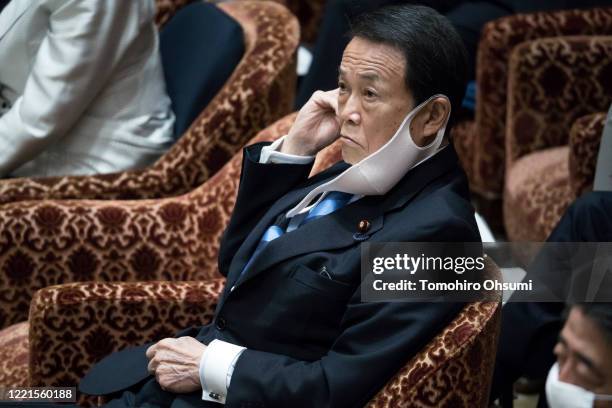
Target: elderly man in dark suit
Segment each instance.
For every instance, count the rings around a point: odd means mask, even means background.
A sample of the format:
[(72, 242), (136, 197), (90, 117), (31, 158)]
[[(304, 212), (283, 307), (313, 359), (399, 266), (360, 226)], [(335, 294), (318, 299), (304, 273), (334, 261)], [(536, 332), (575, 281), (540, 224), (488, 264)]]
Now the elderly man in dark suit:
[[(402, 5), (384, 8), (361, 16), (353, 27), (353, 38), (345, 50), (337, 90), (315, 93), (299, 114), (288, 135), (273, 144), (256, 144), (245, 149), (237, 203), (221, 244), (218, 269), (228, 279), (211, 324), (179, 333), (177, 337), (113, 354), (95, 366), (79, 385), (88, 394), (111, 394), (110, 407), (138, 406), (213, 407), (223, 404), (229, 407), (361, 407), (413, 356), (456, 316), (462, 305), (448, 302), (388, 302), (366, 303), (361, 301), (360, 243), (366, 240), (379, 242), (424, 241), (480, 241), (466, 179), (446, 135), (451, 109), (459, 106), (465, 87), (466, 56), (461, 40), (446, 18), (428, 7)], [(309, 179), (314, 154), (340, 137), (344, 161)]]

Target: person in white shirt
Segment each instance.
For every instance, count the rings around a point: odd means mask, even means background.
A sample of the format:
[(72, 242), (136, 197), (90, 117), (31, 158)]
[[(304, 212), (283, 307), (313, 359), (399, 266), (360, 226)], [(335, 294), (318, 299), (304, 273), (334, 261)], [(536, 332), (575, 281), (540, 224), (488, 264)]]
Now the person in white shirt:
[(0, 178), (73, 175), (107, 173), (143, 167), (152, 163), (171, 146), (174, 117), (165, 86), (158, 46), (158, 34), (154, 22), (155, 0), (13, 0), (0, 12)]

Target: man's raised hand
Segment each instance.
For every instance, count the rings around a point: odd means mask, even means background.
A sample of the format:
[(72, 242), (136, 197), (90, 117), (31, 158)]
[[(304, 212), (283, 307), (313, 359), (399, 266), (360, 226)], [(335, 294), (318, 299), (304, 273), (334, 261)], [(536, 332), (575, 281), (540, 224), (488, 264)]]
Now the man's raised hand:
[(299, 112), (295, 121), (283, 143), (281, 150), (282, 153), (306, 156), (310, 156), (314, 155), (319, 151), (333, 142), (338, 138), (341, 124), (338, 114), (338, 95), (339, 89), (329, 91), (316, 91), (302, 108)]

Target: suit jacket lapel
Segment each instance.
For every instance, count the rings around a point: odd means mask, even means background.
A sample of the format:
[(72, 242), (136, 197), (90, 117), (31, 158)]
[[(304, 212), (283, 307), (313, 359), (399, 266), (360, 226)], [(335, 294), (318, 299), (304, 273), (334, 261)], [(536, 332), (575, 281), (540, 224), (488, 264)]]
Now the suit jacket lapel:
[[(367, 234), (372, 234), (382, 228), (384, 221), (384, 214), (403, 206), (425, 188), (435, 179), (457, 167), (457, 157), (453, 148), (449, 146), (429, 160), (411, 171), (386, 195), (365, 197), (331, 214), (313, 221), (269, 243), (254, 261), (237, 284), (241, 284), (277, 263), (302, 254), (335, 249), (353, 245), (356, 241), (354, 235), (357, 231), (357, 226), (360, 220), (368, 220), (372, 224)], [(272, 207), (243, 245), (237, 255), (242, 257), (241, 261), (232, 263), (236, 270), (230, 270), (230, 281), (234, 284), (264, 231), (274, 218), (304, 197), (313, 188), (322, 182), (312, 184), (291, 194), (289, 198), (285, 197)]]
[(230, 266), (229, 277), (233, 275), (238, 276), (250, 258), (261, 237), (267, 228), (272, 224), (279, 214), (286, 212), (309, 192), (313, 188), (319, 185), (340, 173), (349, 167), (345, 162), (340, 162), (327, 170), (309, 179), (302, 187), (292, 191), (281, 198), (273, 205), (270, 208), (257, 224), (242, 244), (234, 257)]
[[(360, 219), (368, 219), (372, 224), (368, 233), (373, 233), (382, 228), (383, 218), (376, 207), (370, 204), (372, 197), (365, 197), (337, 211), (332, 215), (322, 217), (300, 227), (296, 230), (286, 234), (269, 243), (255, 259), (243, 277), (239, 280), (238, 285), (242, 284), (279, 262), (298, 255), (320, 251), (341, 248), (355, 244), (354, 235), (357, 231), (357, 225)], [(232, 278), (237, 279), (238, 275)]]
[(17, 22), (21, 18), (28, 8), (29, 8), (35, 3), (31, 0), (12, 0), (2, 11), (0, 14), (0, 42), (6, 34)]

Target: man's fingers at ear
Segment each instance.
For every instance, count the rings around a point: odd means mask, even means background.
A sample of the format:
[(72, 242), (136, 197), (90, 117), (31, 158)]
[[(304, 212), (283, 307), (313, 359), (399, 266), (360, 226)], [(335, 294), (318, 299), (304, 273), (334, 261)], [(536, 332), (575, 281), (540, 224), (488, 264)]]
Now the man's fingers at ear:
[(329, 91), (325, 92), (321, 91), (318, 91), (313, 94), (314, 101), (319, 108), (324, 109), (328, 109), (333, 110), (337, 115), (337, 90), (332, 90), (334, 91)]
[(339, 88), (337, 88), (333, 90), (326, 93), (326, 97), (328, 101), (329, 106), (333, 109), (336, 115), (338, 115), (338, 98)]

